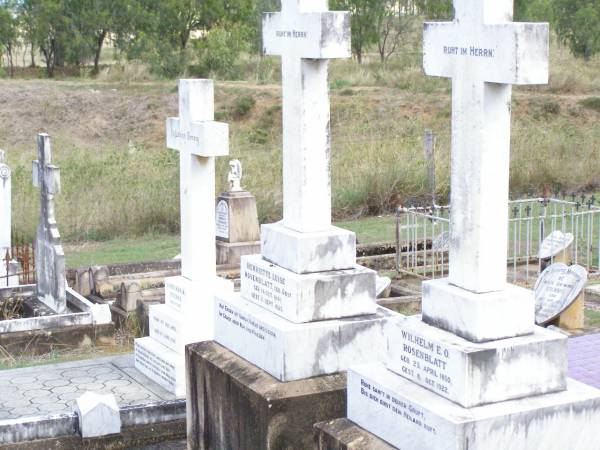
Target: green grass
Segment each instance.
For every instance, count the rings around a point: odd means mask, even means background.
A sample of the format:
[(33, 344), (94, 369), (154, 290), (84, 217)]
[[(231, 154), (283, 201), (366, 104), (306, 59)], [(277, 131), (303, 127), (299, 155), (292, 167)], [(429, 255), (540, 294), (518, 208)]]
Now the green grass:
[[(99, 242), (89, 242), (82, 244), (65, 244), (65, 251), (68, 268), (77, 268), (98, 265), (141, 262), (171, 259), (180, 253), (180, 238), (176, 235), (166, 235), (162, 234), (128, 238), (121, 238)], [(395, 242), (395, 219), (391, 217), (375, 217), (352, 221), (335, 223), (336, 225), (356, 232), (359, 243), (367, 244), (372, 243)]]
[(0, 370), (14, 369), (32, 367), (44, 365), (71, 362), (83, 360), (114, 356), (131, 353), (133, 349), (131, 345), (121, 345), (123, 346), (98, 347), (64, 350), (56, 350), (43, 355), (25, 355), (13, 357), (4, 353), (0, 354)]
[(595, 328), (600, 327), (600, 311), (590, 310), (586, 310), (585, 312), (586, 322), (586, 326)]
[(102, 242), (92, 242), (81, 245), (67, 245), (65, 249), (67, 264), (68, 268), (77, 268), (98, 265), (128, 263), (171, 259), (180, 253), (180, 241), (179, 236), (167, 235), (150, 235), (141, 237), (125, 239), (121, 238)]

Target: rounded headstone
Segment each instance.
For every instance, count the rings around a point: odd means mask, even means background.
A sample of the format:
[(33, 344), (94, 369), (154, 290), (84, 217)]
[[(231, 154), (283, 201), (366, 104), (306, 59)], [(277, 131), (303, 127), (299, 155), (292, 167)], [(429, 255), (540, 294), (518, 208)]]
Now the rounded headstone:
[(534, 288), (536, 307), (536, 324), (543, 325), (550, 323), (571, 306), (578, 297), (585, 286), (588, 275), (586, 269), (578, 265), (568, 266), (562, 263), (557, 263), (548, 267), (539, 277)]
[(574, 241), (574, 235), (570, 233), (564, 233), (557, 229), (545, 238), (540, 247), (538, 254), (538, 259), (549, 259), (556, 256), (567, 249)]

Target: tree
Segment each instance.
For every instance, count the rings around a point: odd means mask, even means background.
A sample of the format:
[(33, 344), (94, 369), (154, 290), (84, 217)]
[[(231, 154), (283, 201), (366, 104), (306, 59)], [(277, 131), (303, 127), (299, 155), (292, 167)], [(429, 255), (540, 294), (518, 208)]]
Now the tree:
[(368, 46), (377, 43), (379, 38), (378, 29), (379, 19), (385, 10), (386, 0), (334, 0), (332, 9), (349, 11), (351, 15), (351, 30), (352, 52), (356, 57), (359, 64), (362, 64), (364, 54)]
[(19, 35), (18, 30), (18, 24), (13, 6), (10, 2), (0, 2), (0, 44), (7, 58), (11, 77), (14, 77), (14, 52), (15, 48), (18, 44), (18, 39)]
[(403, 37), (411, 30), (414, 23), (414, 13), (411, 0), (387, 0), (382, 3), (382, 7), (377, 18), (377, 31), (378, 39), (377, 46), (381, 63), (385, 63), (390, 56), (396, 52), (400, 45)]
[(559, 37), (564, 43), (568, 45), (574, 55), (583, 56), (584, 60), (588, 61), (592, 56), (600, 51), (600, 32), (600, 3), (596, 0), (552, 0), (553, 11), (556, 24), (556, 29)]

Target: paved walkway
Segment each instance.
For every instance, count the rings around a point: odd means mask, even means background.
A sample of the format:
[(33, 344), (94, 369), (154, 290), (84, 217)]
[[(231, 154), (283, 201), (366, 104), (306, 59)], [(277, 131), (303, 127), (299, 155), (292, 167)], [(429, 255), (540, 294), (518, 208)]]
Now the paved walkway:
[(569, 339), (569, 376), (577, 380), (600, 389), (600, 334), (593, 334)]
[(74, 400), (87, 391), (104, 394), (113, 393), (119, 405), (124, 406), (141, 404), (165, 400), (173, 400), (174, 396), (134, 369), (133, 355), (122, 356), (102, 358), (28, 368), (0, 371), (0, 420), (37, 416), (69, 412), (73, 411)]

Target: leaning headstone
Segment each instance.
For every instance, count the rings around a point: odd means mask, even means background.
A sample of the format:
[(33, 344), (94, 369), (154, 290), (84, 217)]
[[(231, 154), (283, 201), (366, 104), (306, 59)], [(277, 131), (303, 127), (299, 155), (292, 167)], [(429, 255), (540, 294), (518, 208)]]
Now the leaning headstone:
[(54, 197), (60, 192), (60, 168), (52, 164), (52, 156), (50, 135), (39, 133), (37, 142), (38, 160), (33, 161), (33, 183), (40, 191), (40, 214), (35, 247), (37, 286), (37, 298), (57, 313), (63, 313), (67, 311), (66, 294), (66, 280), (65, 257), (56, 221)]
[[(571, 308), (578, 302), (579, 306), (577, 315), (580, 319), (574, 323), (564, 324), (568, 328), (583, 328), (583, 291), (587, 282), (588, 276), (586, 269), (581, 266), (577, 265), (568, 266), (562, 263), (555, 263), (544, 270), (538, 279), (534, 288), (536, 304), (536, 323), (539, 325), (546, 325), (553, 322)], [(573, 310), (571, 314), (576, 313)]]
[(92, 438), (121, 433), (121, 420), (119, 407), (113, 394), (103, 395), (91, 392), (87, 392), (76, 399), (75, 408), (78, 417), (79, 429), (82, 438)]
[(228, 175), (229, 187), (228, 192), (223, 193), (217, 198), (216, 211), (216, 238), (217, 264), (239, 264), (242, 256), (260, 253), (260, 234), (256, 202), (255, 197), (241, 187), (242, 167), (240, 160), (232, 160), (230, 164), (230, 171)]
[[(376, 305), (376, 272), (356, 264), (356, 238), (354, 233), (332, 226), (331, 213), (328, 59), (350, 57), (350, 15), (345, 12), (329, 12), (326, 0), (283, 0), (281, 13), (266, 13), (263, 18), (263, 47), (266, 54), (280, 55), (282, 59), (283, 118), (283, 221), (261, 226), (261, 254), (241, 257), (241, 293), (217, 297), (215, 340), (220, 346), (208, 343), (188, 347), (190, 408), (188, 442), (201, 444), (205, 448), (247, 449), (252, 448), (310, 448), (312, 444), (311, 430), (314, 422), (337, 416), (343, 407), (343, 392), (335, 373), (346, 370), (351, 363), (381, 361), (385, 355), (384, 328), (400, 316)], [(263, 379), (272, 379), (267, 390), (254, 384)], [(273, 408), (262, 409), (274, 396), (277, 400)], [(241, 434), (231, 433), (231, 429), (242, 430)], [(256, 430), (256, 423), (266, 424)]]
[(541, 244), (538, 254), (541, 271), (545, 270), (549, 266), (554, 263), (562, 263), (568, 265), (572, 264), (572, 247), (574, 240), (574, 235), (571, 233), (564, 233), (560, 230), (556, 230), (546, 237)]
[(167, 123), (167, 146), (180, 152), (181, 251), (182, 276), (165, 279), (165, 305), (150, 305), (149, 316), (150, 336), (135, 340), (135, 367), (169, 391), (180, 397), (185, 394), (185, 373), (184, 346), (190, 343), (214, 339), (214, 296), (217, 291), (233, 291), (233, 283), (216, 276), (215, 225), (214, 205), (215, 193), (215, 157), (228, 155), (229, 148), (229, 130), (227, 124), (214, 121), (214, 88), (212, 80), (179, 80), (179, 118), (168, 118)]
[(567, 379), (567, 339), (564, 335), (535, 326), (534, 292), (507, 284), (507, 259), (510, 135), (511, 85), (545, 84), (548, 79), (549, 28), (547, 24), (512, 23), (513, 0), (454, 0), (455, 21), (443, 23), (426, 23), (424, 29), (424, 68), (426, 74), (452, 78), (452, 146), (449, 278), (423, 282), (422, 317), (412, 316), (394, 326), (389, 335), (387, 365), (375, 364), (353, 367), (348, 372), (348, 418), (354, 423), (396, 447), (406, 450), (442, 449), (450, 450), (523, 449), (527, 448), (584, 450), (597, 447), (600, 406), (600, 391)]

